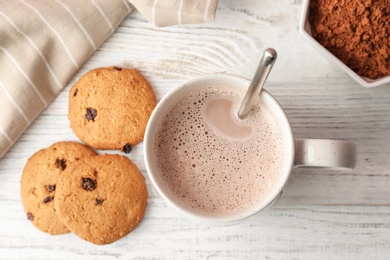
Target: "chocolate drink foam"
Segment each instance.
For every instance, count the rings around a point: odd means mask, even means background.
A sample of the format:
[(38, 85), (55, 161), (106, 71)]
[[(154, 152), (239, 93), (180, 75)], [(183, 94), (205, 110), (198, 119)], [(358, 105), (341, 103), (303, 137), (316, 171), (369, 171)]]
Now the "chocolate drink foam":
[[(227, 86), (221, 87), (213, 87), (207, 86), (207, 90), (195, 90), (188, 93), (175, 104), (163, 118), (156, 135), (155, 143), (156, 163), (160, 177), (167, 189), (172, 190), (176, 197), (182, 205), (187, 205), (194, 211), (209, 215), (225, 215), (248, 210), (259, 204), (274, 186), (278, 179), (281, 167), (285, 161), (283, 149), (284, 142), (281, 128), (270, 110), (258, 102), (254, 108), (255, 112), (249, 115), (247, 119), (241, 122), (235, 114), (243, 97), (245, 90)], [(219, 109), (224, 108), (232, 108), (227, 111), (218, 111), (218, 115), (224, 120), (217, 122), (209, 109)], [(231, 122), (238, 124), (232, 128)], [(220, 102), (220, 108), (215, 104)], [(232, 118), (226, 120), (226, 115)], [(226, 121), (226, 126), (220, 123)]]

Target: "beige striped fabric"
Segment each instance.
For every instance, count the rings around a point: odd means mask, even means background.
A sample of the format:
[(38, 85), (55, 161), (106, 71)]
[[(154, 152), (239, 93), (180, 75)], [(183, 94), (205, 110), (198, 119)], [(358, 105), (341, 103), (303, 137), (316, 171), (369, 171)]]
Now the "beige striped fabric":
[[(135, 1), (131, 4), (125, 0), (30, 0), (0, 0), (0, 159), (4, 155), (31, 123), (54, 99), (62, 90), (72, 76), (84, 63), (93, 52), (109, 37), (124, 18), (136, 7), (150, 20), (157, 25), (166, 25), (207, 21), (214, 19), (217, 0), (179, 1), (173, 0)], [(174, 12), (176, 18), (172, 19)]]
[(164, 26), (176, 24), (182, 24), (206, 22), (214, 20), (216, 9), (218, 4), (218, 0), (129, 0), (144, 16), (144, 17), (157, 26)]

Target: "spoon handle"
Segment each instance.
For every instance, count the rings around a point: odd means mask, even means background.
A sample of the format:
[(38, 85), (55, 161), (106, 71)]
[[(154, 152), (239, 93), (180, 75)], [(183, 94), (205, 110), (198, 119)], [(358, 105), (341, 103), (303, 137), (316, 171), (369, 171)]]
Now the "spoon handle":
[(259, 95), (277, 57), (277, 54), (275, 50), (271, 48), (267, 48), (264, 52), (263, 56), (258, 66), (254, 77), (248, 89), (239, 109), (238, 114), (239, 119), (245, 119), (249, 113), (251, 109)]

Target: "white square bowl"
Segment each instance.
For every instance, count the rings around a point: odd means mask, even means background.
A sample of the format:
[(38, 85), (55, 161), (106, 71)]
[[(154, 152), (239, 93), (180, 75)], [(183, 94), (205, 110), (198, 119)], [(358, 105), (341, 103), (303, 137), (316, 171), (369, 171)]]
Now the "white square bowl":
[(308, 19), (310, 8), (310, 0), (303, 0), (303, 6), (302, 11), (300, 19), (299, 30), (306, 40), (318, 51), (329, 60), (334, 63), (343, 70), (353, 79), (361, 85), (368, 88), (375, 87), (383, 85), (390, 83), (390, 76), (388, 76), (375, 80), (360, 76), (352, 70), (324, 47), (312, 37), (310, 25)]

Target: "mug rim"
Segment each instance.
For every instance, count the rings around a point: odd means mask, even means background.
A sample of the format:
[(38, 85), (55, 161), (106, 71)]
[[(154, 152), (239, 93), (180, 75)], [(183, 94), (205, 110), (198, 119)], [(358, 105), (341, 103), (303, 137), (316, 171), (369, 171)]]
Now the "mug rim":
[[(153, 152), (148, 149), (153, 150), (153, 146), (154, 134), (157, 128), (155, 125), (161, 116), (160, 110), (168, 105), (170, 100), (185, 88), (191, 88), (199, 85), (200, 83), (212, 80), (223, 80), (231, 82), (232, 84), (240, 82), (240, 89), (244, 83), (249, 86), (250, 82), (248, 79), (232, 74), (217, 73), (215, 74), (207, 74), (188, 79), (172, 89), (160, 100), (150, 116), (145, 132), (144, 143), (144, 159), (147, 173), (157, 194), (163, 199), (165, 203), (176, 211), (182, 214), (188, 218), (196, 222), (216, 226), (233, 224), (238, 223), (245, 219), (257, 214), (271, 205), (277, 200), (287, 182), (294, 164), (294, 156), (295, 152), (294, 139), (289, 121), (283, 109), (278, 102), (267, 90), (263, 89), (262, 94), (269, 102), (273, 102), (273, 105), (277, 107), (278, 116), (274, 115), (280, 125), (282, 122), (286, 125), (280, 126), (284, 137), (289, 137), (285, 141), (286, 149), (290, 149), (290, 156), (286, 156), (285, 162), (280, 172), (278, 181), (274, 184), (276, 185), (267, 196), (265, 200), (263, 200), (250, 211), (243, 214), (234, 215), (225, 217), (215, 216), (206, 216), (190, 212), (176, 204), (171, 200), (160, 186), (156, 178), (156, 174), (151, 168), (154, 158)], [(275, 113), (274, 108), (270, 110)]]

